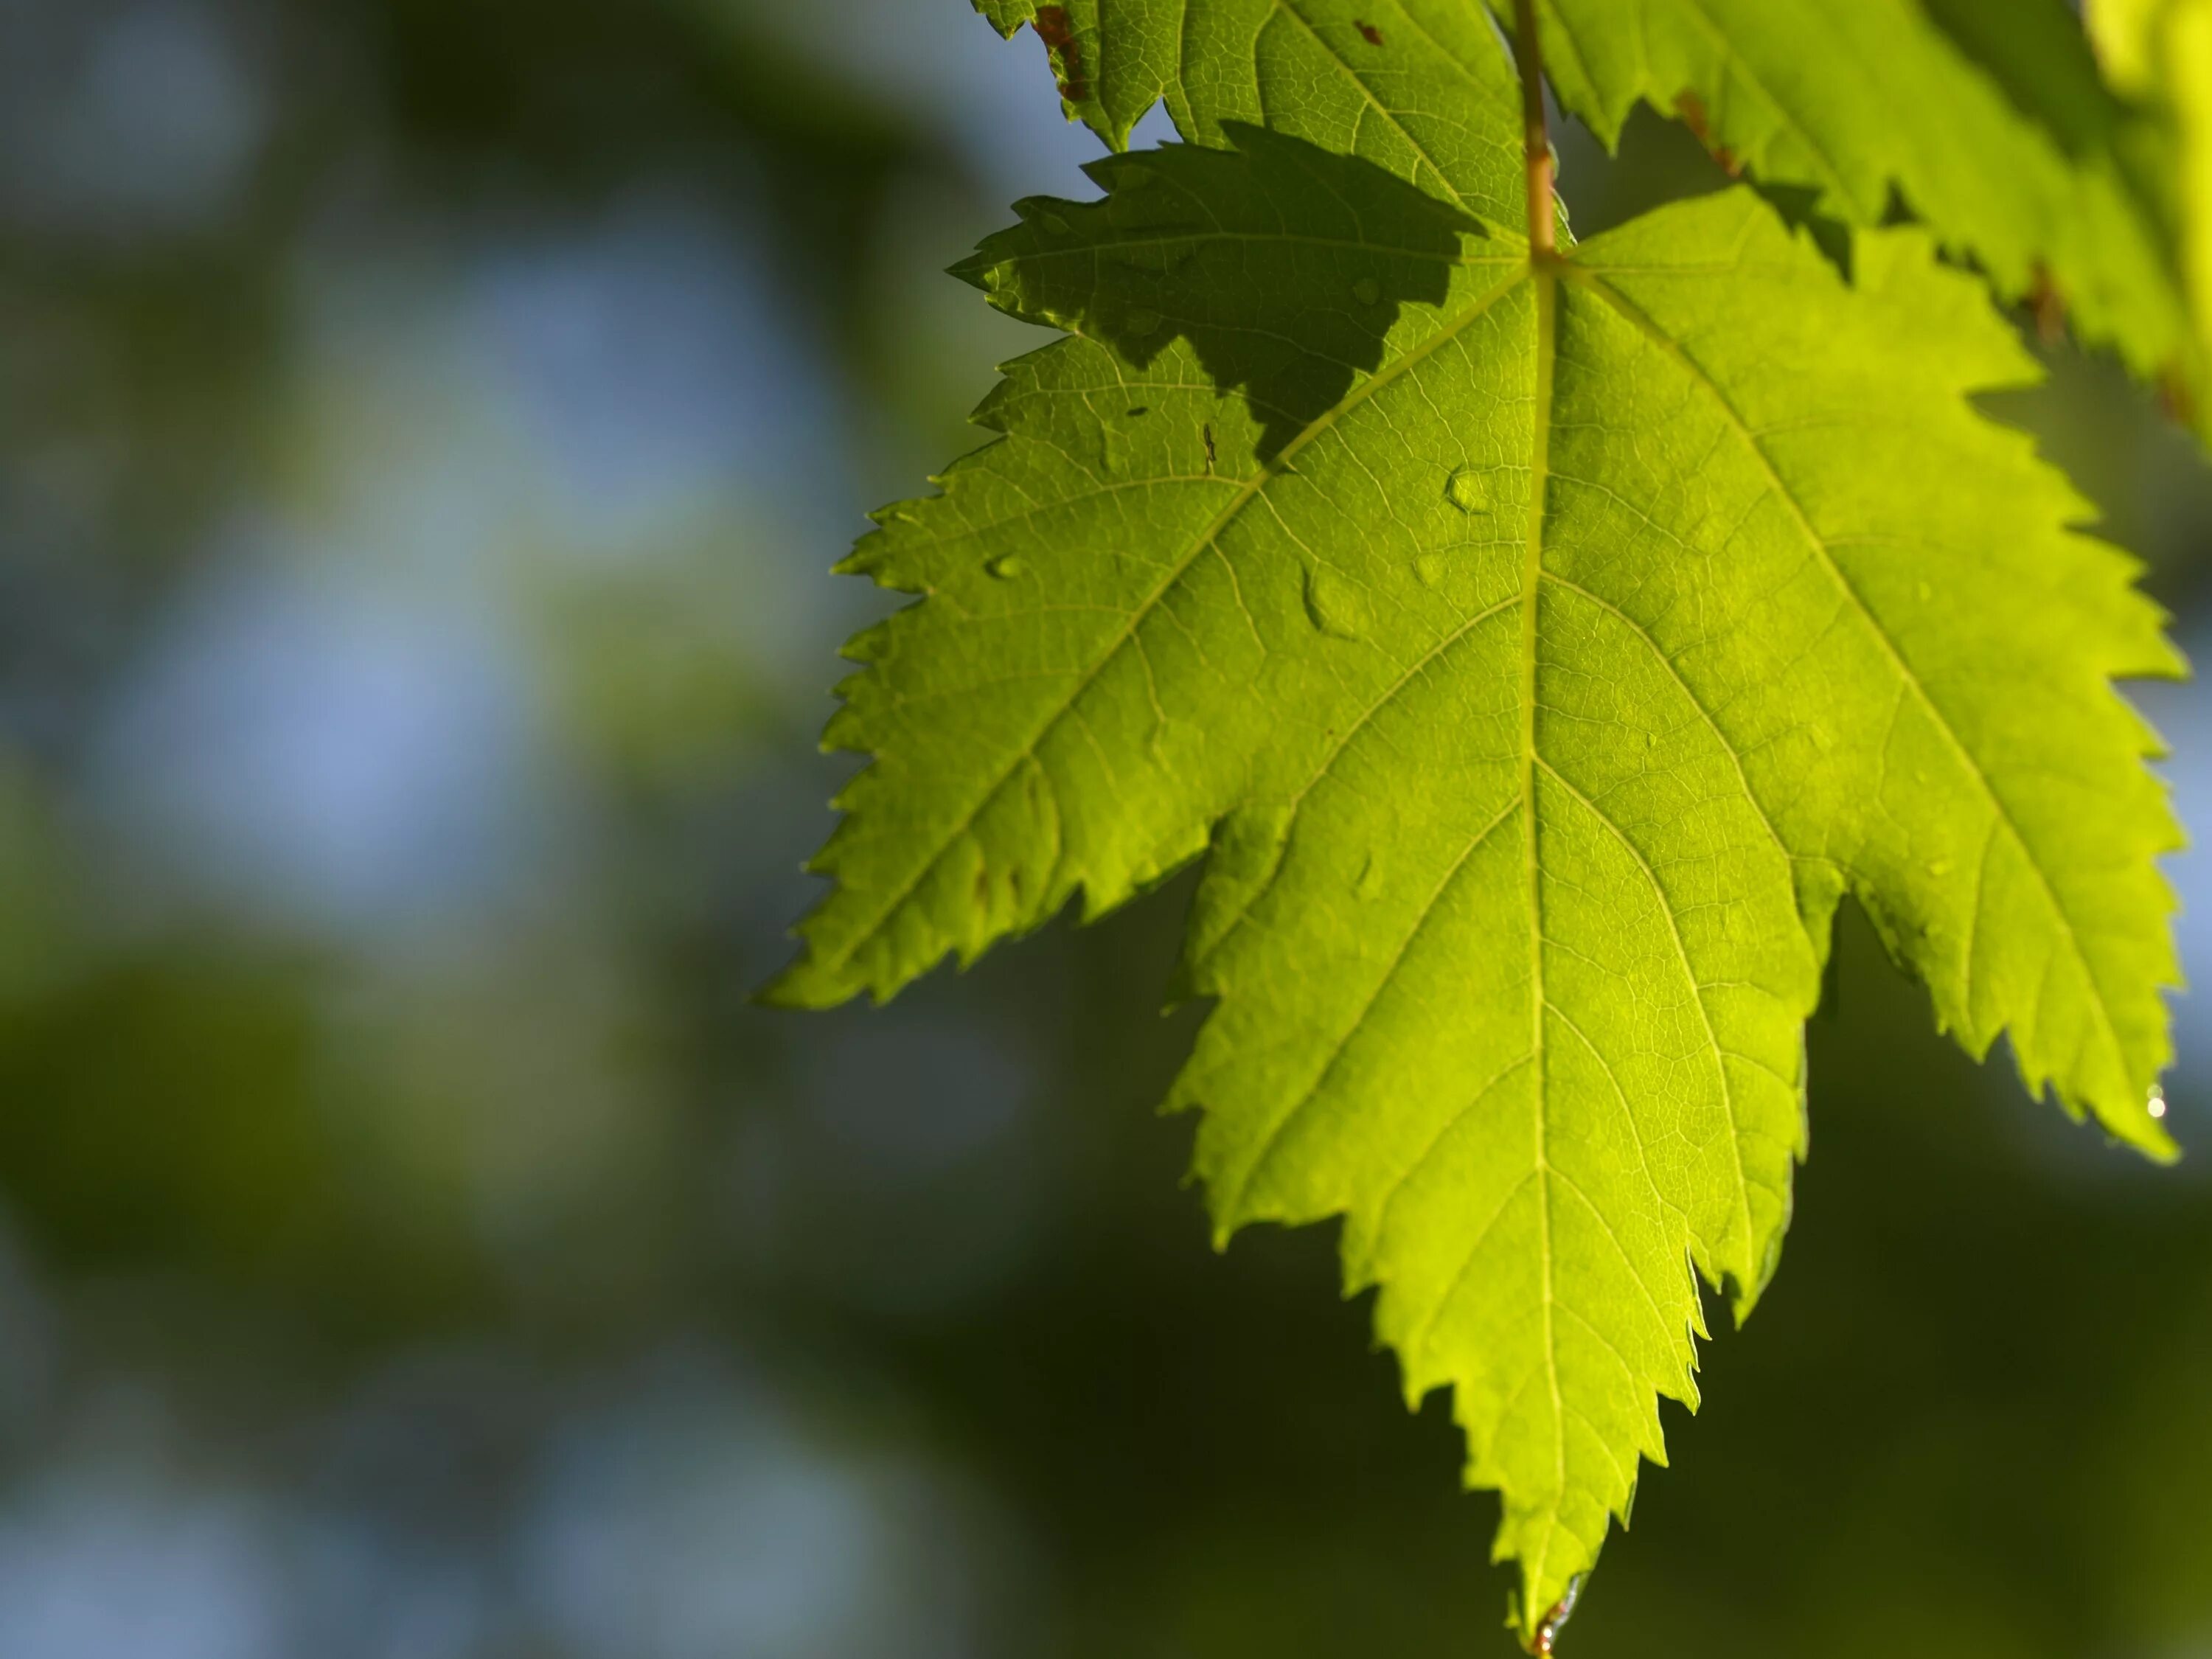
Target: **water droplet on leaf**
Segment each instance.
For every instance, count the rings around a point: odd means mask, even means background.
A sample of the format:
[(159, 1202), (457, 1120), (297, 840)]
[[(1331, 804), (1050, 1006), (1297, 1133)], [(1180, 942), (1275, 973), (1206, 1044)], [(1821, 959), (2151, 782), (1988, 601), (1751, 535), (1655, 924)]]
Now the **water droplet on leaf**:
[(986, 570), (991, 576), (1002, 580), (1011, 580), (1023, 574), (1026, 568), (1024, 561), (1016, 556), (1007, 555), (991, 559), (986, 565)]
[(1376, 303), (1381, 295), (1380, 284), (1371, 276), (1361, 276), (1352, 284), (1352, 293), (1355, 301), (1363, 306), (1371, 306)]
[[(1121, 214), (1124, 229), (1142, 229), (1154, 234), (1119, 246), (1110, 246), (1100, 251), (1105, 259), (1119, 267), (1157, 276), (1171, 274), (1190, 260), (1198, 251), (1196, 241), (1187, 240), (1158, 240), (1164, 231), (1176, 228), (1160, 226), (1131, 210)], [(1128, 202), (1126, 206), (1133, 210), (1141, 204)]]
[(1367, 856), (1354, 885), (1354, 895), (1363, 901), (1372, 900), (1381, 892), (1383, 884), (1380, 864), (1371, 851)]
[(2161, 1085), (2154, 1083), (2148, 1092), (2148, 1115), (2154, 1120), (2162, 1120), (2166, 1114), (2167, 1103), (2164, 1097)]
[(1307, 570), (1304, 592), (1304, 607), (1312, 626), (1327, 636), (1347, 640), (1358, 640), (1364, 633), (1363, 610), (1358, 592), (1341, 576), (1328, 567), (1315, 565)]
[(1548, 1656), (1555, 1652), (1559, 1633), (1571, 1617), (1583, 1583), (1583, 1575), (1577, 1575), (1570, 1580), (1563, 1595), (1540, 1623), (1530, 1644), (1530, 1652)]
[(1456, 507), (1467, 514), (1487, 513), (1492, 506), (1488, 483), (1482, 474), (1472, 466), (1463, 466), (1450, 473), (1445, 489), (1446, 498)]

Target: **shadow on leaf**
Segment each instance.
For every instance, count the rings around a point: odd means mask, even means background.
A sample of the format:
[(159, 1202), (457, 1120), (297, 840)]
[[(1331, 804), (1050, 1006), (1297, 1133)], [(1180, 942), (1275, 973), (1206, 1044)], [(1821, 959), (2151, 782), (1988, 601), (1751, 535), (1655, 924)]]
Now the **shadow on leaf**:
[(1261, 431), (1257, 459), (1268, 465), (1296, 434), (1343, 400), (1356, 378), (1381, 366), (1387, 340), (1406, 303), (1442, 304), (1467, 237), (1488, 237), (1486, 226), (1370, 163), (1244, 124), (1224, 124), (1230, 150), (1179, 144), (1097, 161), (1085, 169), (1109, 193), (1086, 204), (1036, 197), (1015, 204), (1021, 223), (989, 239), (953, 273), (982, 289), (1001, 311), (1103, 342), (1133, 368), (1146, 368), (1176, 338), (1187, 339), (1208, 377), (1224, 391), (1242, 391)]

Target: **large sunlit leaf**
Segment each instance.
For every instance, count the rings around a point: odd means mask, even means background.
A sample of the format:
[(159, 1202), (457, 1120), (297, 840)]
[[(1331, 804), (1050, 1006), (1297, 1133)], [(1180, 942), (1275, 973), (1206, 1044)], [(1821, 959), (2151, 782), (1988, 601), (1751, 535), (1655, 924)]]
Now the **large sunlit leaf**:
[(1802, 1036), (1839, 896), (1854, 892), (1971, 1051), (2007, 1032), (2025, 1077), (2142, 1149), (2166, 1149), (2145, 1093), (2167, 1055), (2168, 896), (2152, 860), (2177, 840), (2141, 725), (2109, 680), (2178, 669), (2127, 558), (2075, 530), (2084, 503), (1967, 396), (2034, 371), (1973, 281), (1938, 266), (1917, 231), (1863, 234), (1853, 285), (1742, 190), (1666, 210), (1553, 260), (1364, 162), (1233, 125), (1234, 151), (1175, 147), (1097, 163), (1103, 202), (1033, 201), (963, 270), (1003, 308), (1073, 336), (1013, 363), (978, 417), (1003, 436), (951, 468), (940, 495), (889, 509), (844, 567), (923, 599), (860, 636), (829, 744), (875, 756), (840, 800), (848, 814), (814, 867), (836, 879), (777, 994), (797, 1005), (890, 994), (940, 960), (1041, 925), (1079, 893), (1095, 915), (1211, 849), (1188, 939), (1184, 989), (1217, 1001), (1171, 1102), (1204, 1109), (1196, 1159), (1218, 1228), (1341, 1215), (1347, 1286), (1370, 1286), (1411, 1398), (1449, 1384), (1469, 1444), (1468, 1480), (1503, 1493), (1499, 1553), (1520, 1560), (1532, 1617), (1589, 1565), (1661, 1439), (1656, 1398), (1692, 1399), (1698, 1272), (1747, 1310), (1774, 1269), (1804, 1136)]

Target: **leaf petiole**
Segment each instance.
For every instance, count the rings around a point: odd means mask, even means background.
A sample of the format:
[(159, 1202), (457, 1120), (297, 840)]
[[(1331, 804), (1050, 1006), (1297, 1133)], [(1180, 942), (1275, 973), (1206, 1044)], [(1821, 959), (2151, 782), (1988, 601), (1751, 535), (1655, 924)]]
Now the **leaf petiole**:
[(1522, 93), (1528, 230), (1532, 258), (1540, 262), (1557, 254), (1553, 156), (1549, 139), (1543, 88), (1543, 73), (1534, 0), (1516, 0), (1515, 58)]

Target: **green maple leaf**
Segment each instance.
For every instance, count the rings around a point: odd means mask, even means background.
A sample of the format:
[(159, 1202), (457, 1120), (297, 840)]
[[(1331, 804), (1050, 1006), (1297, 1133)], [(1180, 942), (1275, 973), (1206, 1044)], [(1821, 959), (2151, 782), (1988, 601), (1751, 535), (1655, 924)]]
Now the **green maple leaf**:
[(1699, 1274), (1747, 1312), (1774, 1271), (1804, 1135), (1802, 1038), (1839, 897), (1852, 893), (1975, 1054), (2007, 1032), (2026, 1080), (2154, 1155), (2170, 1150), (2144, 1099), (2169, 1050), (2160, 988), (2176, 977), (2157, 854), (2178, 843), (2143, 726), (2110, 681), (2180, 671), (2127, 557), (2075, 530), (2085, 503), (1967, 396), (2035, 375), (1974, 281), (1940, 266), (1917, 230), (1862, 234), (1851, 285), (1746, 190), (1674, 206), (1556, 257), (1363, 161), (1231, 123), (1232, 150), (1176, 146), (1096, 163), (1103, 202), (1032, 201), (962, 270), (1003, 309), (1070, 336), (1012, 364), (977, 418), (1002, 435), (947, 471), (940, 495), (889, 509), (842, 568), (924, 599), (860, 635), (827, 744), (872, 753), (815, 869), (836, 878), (776, 995), (799, 1006), (890, 994), (938, 962), (1042, 924), (1079, 894), (1095, 916), (1206, 853), (1181, 988), (1216, 1003), (1169, 1103), (1203, 1109), (1195, 1159), (1218, 1228), (1342, 1217), (1346, 1290), (1377, 1285), (1376, 1327), (1400, 1356), (1408, 1401), (1449, 1385), (1474, 1484), (1503, 1495), (1497, 1553), (1521, 1562), (1524, 1634), (1590, 1565), (1645, 1459), (1663, 1461), (1657, 1398), (1693, 1401)]
[[(1638, 100), (1688, 121), (1726, 162), (1768, 184), (1808, 191), (1812, 210), (1855, 225), (1881, 224), (1897, 198), (1952, 251), (1973, 259), (2007, 300), (2046, 293), (2062, 301), (2078, 333), (2204, 405), (2212, 339), (2212, 301), (2191, 296), (2187, 199), (2162, 187), (2174, 170), (2172, 149), (2102, 86), (2079, 21), (2063, 0), (1538, 0), (1547, 67), (1560, 100), (1611, 146)], [(1145, 110), (1163, 97), (1186, 138), (1215, 143), (1224, 120), (1255, 121), (1369, 160), (1509, 224), (1519, 161), (1516, 88), (1478, 0), (976, 0), (1002, 33), (1031, 22), (1052, 46), (1066, 104), (1118, 148)], [(2120, 0), (2132, 22), (2166, 0)]]

